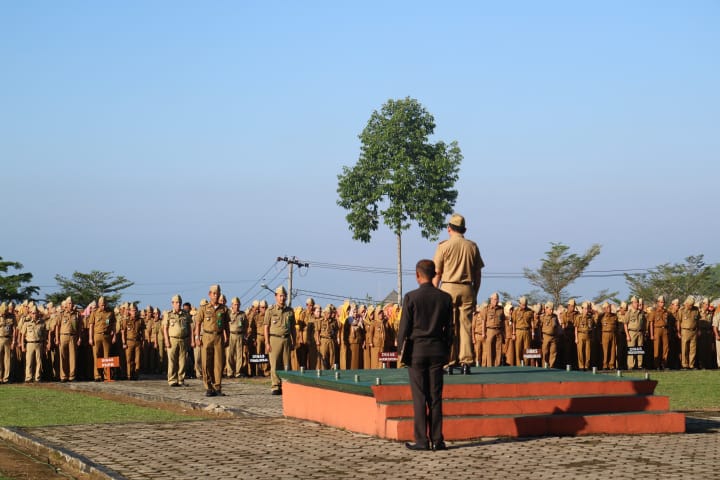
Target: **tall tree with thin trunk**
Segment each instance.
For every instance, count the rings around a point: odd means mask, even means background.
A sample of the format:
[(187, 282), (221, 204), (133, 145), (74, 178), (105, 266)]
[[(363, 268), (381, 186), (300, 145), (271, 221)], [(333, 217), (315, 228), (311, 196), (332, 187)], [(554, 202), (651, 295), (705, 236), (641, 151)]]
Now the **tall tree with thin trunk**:
[(60, 291), (50, 294), (46, 297), (48, 301), (52, 301), (58, 304), (69, 295), (77, 305), (86, 305), (102, 296), (105, 298), (107, 304), (113, 304), (119, 301), (122, 296), (122, 291), (134, 285), (134, 282), (129, 281), (123, 276), (115, 276), (113, 272), (105, 272), (94, 270), (88, 273), (74, 272), (71, 279), (58, 274), (55, 279), (60, 287)]
[(34, 295), (39, 292), (39, 287), (31, 285), (23, 285), (31, 282), (33, 277), (33, 273), (25, 272), (9, 274), (9, 269), (20, 270), (24, 268), (20, 262), (6, 261), (0, 256), (0, 302), (12, 301), (15, 302), (21, 302), (25, 300), (32, 300)]
[(398, 303), (402, 300), (402, 233), (415, 221), (420, 228), (422, 237), (435, 241), (443, 227), (447, 217), (451, 212), (459, 193), (453, 188), (458, 178), (462, 155), (456, 141), (448, 144), (441, 141), (432, 144), (429, 140), (435, 129), (434, 118), (417, 100), (408, 97), (398, 100), (388, 100), (379, 111), (374, 111), (360, 137), (361, 143), (361, 152), (355, 167), (344, 166), (342, 174), (338, 175), (338, 205), (348, 211), (346, 218), (354, 239), (367, 243), (371, 238), (371, 233), (378, 229), (380, 219), (395, 234), (397, 241), (397, 257)]
[(550, 296), (557, 305), (565, 303), (568, 299), (567, 287), (579, 278), (592, 261), (601, 252), (601, 247), (598, 243), (593, 245), (582, 255), (569, 253), (569, 247), (561, 243), (551, 243), (551, 249), (546, 252), (546, 257), (541, 260), (541, 266), (536, 271), (524, 267), (524, 275), (531, 284), (539, 288)]

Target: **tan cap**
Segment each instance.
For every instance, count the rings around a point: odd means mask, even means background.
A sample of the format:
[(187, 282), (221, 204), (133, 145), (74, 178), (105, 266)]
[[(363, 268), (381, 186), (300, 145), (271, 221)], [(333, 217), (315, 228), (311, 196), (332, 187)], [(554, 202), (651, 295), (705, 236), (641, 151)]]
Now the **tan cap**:
[(465, 220), (463, 216), (457, 213), (455, 213), (450, 217), (449, 224), (460, 228), (465, 228)]
[(268, 305), (267, 301), (263, 299), (259, 303), (259, 307), (267, 307)]
[(334, 309), (335, 311), (335, 306), (331, 304), (327, 304), (323, 310), (323, 312), (328, 312), (328, 313), (333, 311)]
[(568, 302), (569, 306), (570, 304), (572, 305), (576, 305), (576, 300), (573, 298), (569, 299)]
[(694, 296), (690, 295), (686, 298), (686, 299), (684, 303), (687, 305), (693, 304), (695, 303), (695, 299)]
[(632, 296), (630, 300), (631, 303), (635, 302), (639, 302), (638, 301), (637, 297), (633, 296)]
[(237, 297), (233, 297), (231, 301), (232, 304), (236, 304), (240, 305), (241, 303), (240, 299)]
[(665, 302), (665, 298), (664, 295), (660, 295), (657, 299), (658, 302)]
[(306, 301), (306, 305), (314, 305), (315, 303), (314, 299), (312, 297), (308, 297)]
[(214, 284), (209, 287), (209, 292), (214, 292), (219, 294), (221, 292), (221, 288), (219, 284)]
[(100, 296), (98, 299), (98, 304), (101, 303), (105, 303), (105, 298), (104, 296)]
[(604, 309), (610, 307), (610, 304), (606, 301), (600, 306)]
[(624, 309), (627, 308), (627, 302), (623, 301), (620, 304), (620, 308)]
[(280, 285), (275, 290), (275, 294), (283, 294), (287, 295), (287, 292), (284, 286)]
[(182, 303), (182, 299), (180, 295), (178, 294), (177, 294), (172, 297), (171, 302), (175, 302)]
[(258, 300), (254, 300), (252, 303), (252, 306), (257, 308), (259, 306), (259, 302)]
[(549, 301), (544, 304), (545, 308), (548, 308), (553, 309), (554, 307), (554, 303), (551, 301)]
[(204, 306), (208, 304), (207, 299), (203, 298), (200, 302), (200, 306)]
[(519, 304), (523, 305), (527, 305), (527, 298), (524, 296), (523, 296), (519, 298)]

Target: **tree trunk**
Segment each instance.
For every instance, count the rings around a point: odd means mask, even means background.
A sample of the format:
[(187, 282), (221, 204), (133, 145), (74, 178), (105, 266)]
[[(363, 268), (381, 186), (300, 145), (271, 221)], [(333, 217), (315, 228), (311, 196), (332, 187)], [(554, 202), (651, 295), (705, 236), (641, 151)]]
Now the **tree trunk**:
[(397, 265), (397, 271), (398, 299), (397, 301), (398, 305), (401, 305), (402, 299), (402, 249), (401, 235), (399, 232), (397, 235), (397, 256), (398, 260)]

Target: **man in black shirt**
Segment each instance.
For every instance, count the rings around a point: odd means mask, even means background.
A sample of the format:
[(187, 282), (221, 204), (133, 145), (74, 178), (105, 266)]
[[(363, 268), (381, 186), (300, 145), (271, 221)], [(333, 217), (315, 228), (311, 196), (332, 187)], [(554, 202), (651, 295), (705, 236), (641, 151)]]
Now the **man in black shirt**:
[(408, 357), (409, 379), (413, 398), (415, 443), (405, 443), (407, 448), (413, 450), (443, 450), (447, 448), (442, 435), (442, 411), (443, 365), (447, 363), (450, 347), (453, 341), (452, 314), (452, 300), (449, 294), (433, 286), (432, 280), (435, 276), (435, 263), (431, 260), (420, 260), (416, 266), (416, 279), (420, 287), (406, 294), (403, 301), (401, 319), (398, 334), (398, 345), (406, 350), (412, 348), (411, 353)]

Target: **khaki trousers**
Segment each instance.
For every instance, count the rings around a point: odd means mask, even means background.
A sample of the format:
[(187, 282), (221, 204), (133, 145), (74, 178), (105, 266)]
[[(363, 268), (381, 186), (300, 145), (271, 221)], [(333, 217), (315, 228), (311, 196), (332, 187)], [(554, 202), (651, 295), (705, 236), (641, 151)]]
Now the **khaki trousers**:
[(552, 336), (543, 334), (542, 349), (542, 354), (543, 362), (547, 364), (549, 368), (553, 368), (555, 364), (557, 357), (557, 337)]
[(271, 390), (281, 390), (281, 380), (277, 374), (278, 370), (291, 370), (290, 357), (290, 339), (285, 337), (271, 336), (270, 335), (270, 341), (271, 351), (269, 356), (270, 364)]
[(222, 375), (225, 364), (224, 357), (224, 349), (222, 345), (222, 334), (209, 334), (203, 331), (202, 340), (201, 355), (202, 359), (203, 381), (206, 390), (214, 390), (220, 392), (222, 387)]
[(11, 350), (10, 346), (12, 342), (12, 338), (4, 337), (0, 337), (0, 380), (4, 383), (8, 382), (10, 377), (11, 369), (12, 350)]
[(616, 352), (617, 348), (616, 335), (614, 331), (607, 332), (603, 331), (602, 334), (602, 350), (603, 354), (602, 361), (602, 369), (616, 369)]
[(35, 343), (28, 342), (26, 346), (25, 358), (26, 362), (25, 381), (29, 382), (33, 380), (40, 382), (42, 370), (42, 358), (43, 342)]
[(170, 348), (168, 352), (168, 383), (171, 385), (176, 383), (181, 385), (184, 384), (186, 370), (187, 348), (187, 343), (185, 338), (178, 338), (170, 337)]
[[(628, 348), (637, 347), (642, 348), (644, 345), (644, 334), (640, 331), (629, 331), (629, 335)], [(642, 368), (643, 362), (643, 355), (627, 355), (627, 364), (629, 369), (638, 368)]]
[(76, 376), (77, 341), (77, 337), (72, 335), (61, 334), (59, 347), (60, 367), (60, 379), (67, 381), (67, 380), (74, 381)]
[(682, 368), (694, 368), (695, 364), (697, 349), (697, 330), (681, 329), (681, 364)]
[(585, 333), (578, 333), (577, 349), (578, 357), (578, 369), (586, 370), (590, 368), (592, 349), (592, 340), (589, 334)]
[(240, 333), (230, 333), (230, 337), (228, 346), (226, 352), (227, 362), (226, 369), (228, 377), (239, 377), (241, 373), (246, 373), (247, 366), (246, 362), (246, 358), (244, 354), (245, 345), (244, 336)]
[(669, 337), (667, 328), (659, 328), (654, 328), (653, 348), (655, 368), (663, 368), (667, 366), (667, 362), (669, 351)]
[(472, 320), (476, 299), (472, 287), (465, 284), (446, 283), (442, 282), (439, 288), (452, 296), (453, 310), (453, 324), (455, 333), (453, 345), (451, 347), (449, 365), (465, 364), (470, 365), (474, 363), (472, 329)]
[(489, 329), (488, 327), (484, 345), (486, 361), (486, 366), (490, 367), (493, 366), (497, 367), (500, 366), (502, 357), (503, 341), (501, 330), (497, 329)]
[[(321, 336), (320, 340), (319, 357), (320, 357), (321, 369), (331, 369), (336, 362), (335, 355), (335, 343), (329, 338), (322, 338)], [(377, 368), (380, 368), (377, 354), (374, 358), (376, 362)], [(378, 354), (380, 352), (380, 348), (373, 348), (373, 351), (377, 350)]]
[(94, 380), (102, 379), (102, 373), (101, 373), (103, 369), (99, 369), (96, 367), (98, 358), (106, 358), (110, 356), (110, 341), (111, 337), (103, 335), (95, 335), (93, 341), (94, 339), (93, 352), (93, 364)]
[(524, 357), (527, 349), (530, 348), (531, 340), (531, 333), (529, 329), (526, 330), (516, 329), (515, 348), (515, 354), (516, 364), (519, 365), (522, 360), (526, 366), (528, 363)]
[(138, 377), (138, 369), (141, 364), (141, 344), (136, 340), (127, 339), (127, 347), (125, 351), (127, 378), (130, 380)]

